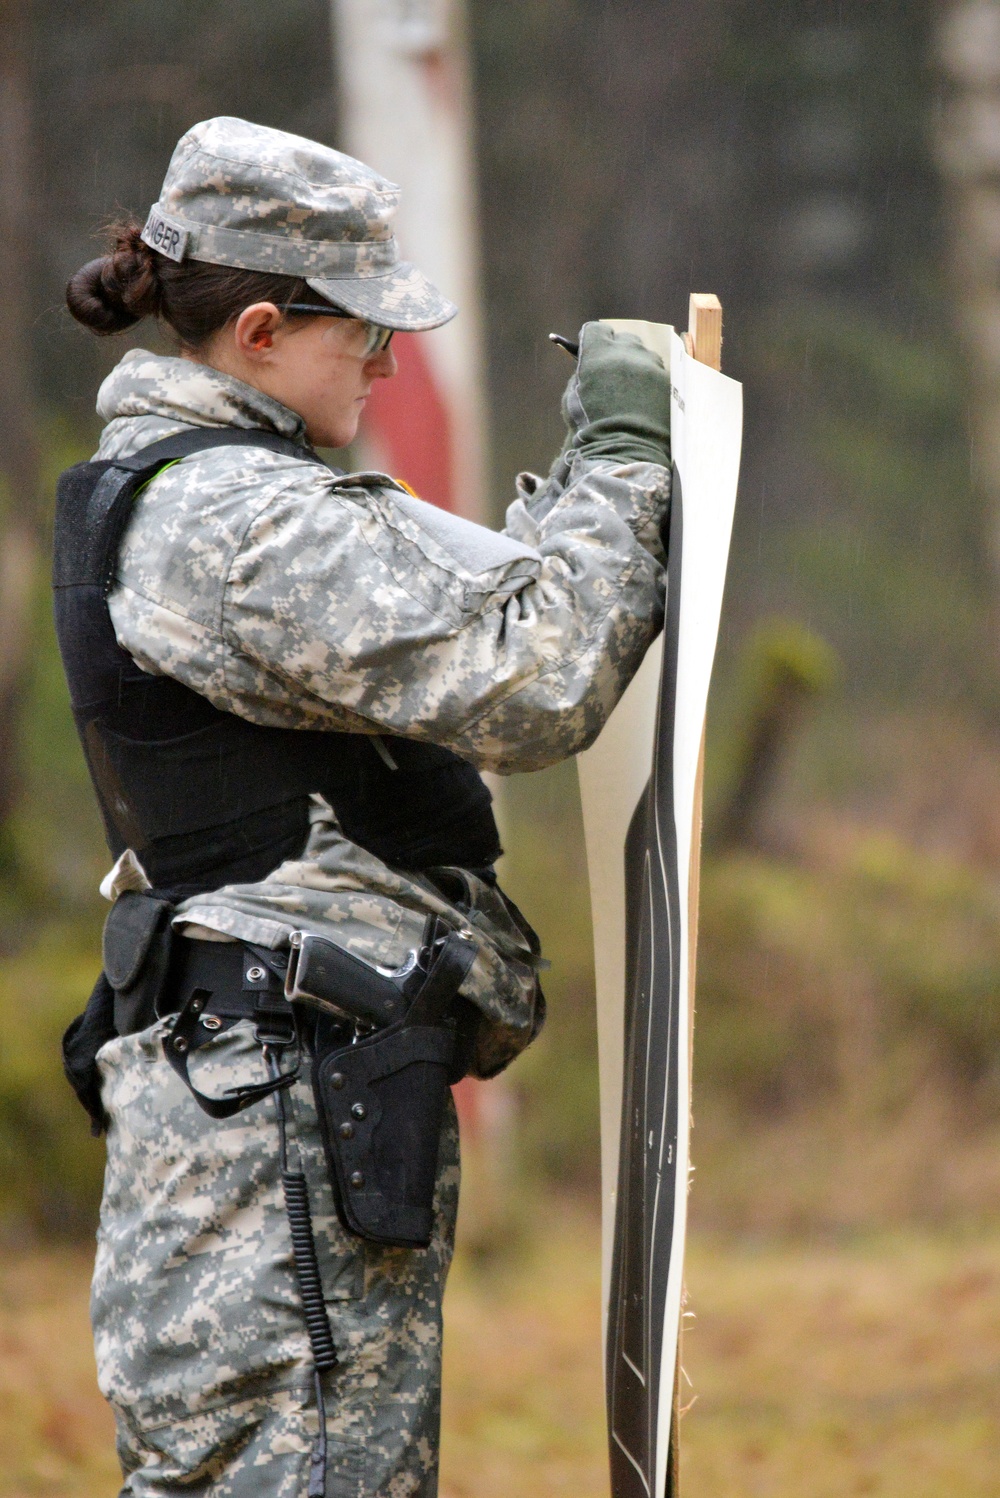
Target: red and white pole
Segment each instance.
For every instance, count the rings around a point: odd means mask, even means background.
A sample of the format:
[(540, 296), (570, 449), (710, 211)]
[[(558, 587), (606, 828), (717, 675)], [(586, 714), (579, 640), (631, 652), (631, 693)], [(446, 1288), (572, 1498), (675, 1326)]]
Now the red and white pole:
[(397, 233), (403, 258), (414, 261), (459, 308), (459, 316), (444, 328), (421, 334), (397, 334), (393, 344), (400, 368), (395, 380), (376, 382), (362, 431), (369, 459), (411, 486), (420, 497), (479, 522), (486, 519), (485, 433), (472, 116), (464, 0), (332, 0), (342, 106), (342, 147), (402, 187)]
[[(367, 463), (405, 481), (421, 498), (481, 523), (487, 519), (486, 440), (471, 93), (464, 0), (332, 0), (335, 44), (342, 103), (341, 147), (402, 187), (397, 229), (402, 258), (414, 261), (459, 309), (459, 315), (443, 328), (420, 334), (397, 333), (393, 342), (400, 370), (395, 379), (375, 382), (360, 433)], [(485, 1089), (469, 1079), (454, 1089), (462, 1125), (468, 1185), (477, 1196), (477, 1178), (494, 1177), (504, 1154), (512, 1100), (504, 1086)]]

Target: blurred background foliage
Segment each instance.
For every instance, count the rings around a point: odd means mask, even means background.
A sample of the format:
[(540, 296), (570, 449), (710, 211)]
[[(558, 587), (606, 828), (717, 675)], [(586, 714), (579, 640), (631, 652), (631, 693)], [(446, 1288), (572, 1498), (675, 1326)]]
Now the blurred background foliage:
[[(558, 400), (568, 367), (544, 336), (602, 314), (685, 322), (689, 290), (717, 290), (727, 312), (724, 368), (746, 385), (746, 444), (736, 536), (710, 720), (696, 1048), (695, 1219), (720, 1228), (776, 1232), (850, 1230), (868, 1221), (980, 1219), (1000, 1212), (1000, 769), (995, 486), (983, 440), (999, 381), (976, 337), (966, 278), (955, 278), (956, 245), (967, 245), (976, 166), (962, 163), (961, 100), (994, 87), (1000, 67), (962, 74), (961, 17), (997, 7), (912, 0), (628, 0), (471, 0), (496, 523), (520, 467), (545, 468), (560, 439)], [(321, 0), (137, 0), (58, 6), (51, 0), (7, 0), (0, 189), (8, 348), (0, 404), (0, 1207), (9, 1230), (78, 1233), (92, 1223), (102, 1152), (61, 1080), (56, 1041), (96, 971), (105, 854), (70, 719), (49, 618), (45, 563), (55, 474), (95, 445), (95, 388), (132, 339), (98, 342), (73, 325), (60, 300), (67, 275), (99, 250), (98, 225), (122, 207), (145, 213), (181, 131), (208, 114), (234, 113), (338, 143), (329, 7)], [(540, 929), (552, 962), (548, 1032), (511, 1075), (519, 1103), (518, 1164), (527, 1183), (597, 1187), (596, 1066), (588, 898), (573, 766), (513, 780), (504, 802), (507, 886)]]

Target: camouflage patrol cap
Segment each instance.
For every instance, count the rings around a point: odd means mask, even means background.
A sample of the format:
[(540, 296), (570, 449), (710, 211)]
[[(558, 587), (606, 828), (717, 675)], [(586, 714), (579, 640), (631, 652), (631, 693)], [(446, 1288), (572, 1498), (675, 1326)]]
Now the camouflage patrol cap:
[(356, 159), (302, 137), (232, 117), (218, 117), (194, 125), (179, 141), (168, 167), (160, 198), (151, 210), (141, 236), (147, 244), (175, 261), (191, 260), (304, 278), (313, 290), (352, 315), (400, 330), (424, 330), (449, 322), (457, 310), (414, 265), (400, 260), (392, 226), (400, 194), (399, 188)]

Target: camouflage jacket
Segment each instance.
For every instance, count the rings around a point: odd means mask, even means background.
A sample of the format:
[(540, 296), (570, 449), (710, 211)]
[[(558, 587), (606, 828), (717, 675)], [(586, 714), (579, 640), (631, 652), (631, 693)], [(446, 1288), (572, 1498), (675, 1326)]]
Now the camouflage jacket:
[[(146, 671), (169, 674), (224, 709), (264, 725), (402, 734), (443, 744), (478, 766), (502, 773), (535, 769), (565, 758), (593, 741), (662, 624), (666, 570), (659, 532), (669, 499), (669, 472), (659, 464), (585, 460), (565, 449), (546, 480), (522, 473), (502, 533), (493, 532), (428, 507), (383, 473), (334, 474), (303, 451), (303, 460), (250, 447), (199, 452), (164, 470), (139, 495), (125, 533), (109, 605), (118, 641)], [(253, 886), (231, 886), (184, 902), (178, 921), (278, 948), (297, 926), (327, 933), (361, 955), (391, 966), (403, 960), (439, 895), (347, 842), (324, 804), (317, 804), (311, 838), (302, 856)], [(137, 350), (127, 354), (101, 387), (97, 411), (107, 422), (96, 457), (124, 456), (193, 425), (262, 428), (305, 442), (301, 418), (268, 396), (199, 363)], [(508, 981), (487, 954), (471, 975), (471, 996), (501, 1025), (522, 1033), (534, 1024), (525, 982)], [(483, 924), (508, 967), (528, 957), (484, 888)]]

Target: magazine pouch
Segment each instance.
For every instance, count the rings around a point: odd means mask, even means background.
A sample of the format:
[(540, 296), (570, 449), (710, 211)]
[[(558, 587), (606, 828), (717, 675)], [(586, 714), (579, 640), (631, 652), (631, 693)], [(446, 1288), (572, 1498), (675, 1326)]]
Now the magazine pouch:
[(174, 938), (171, 921), (175, 908), (171, 902), (144, 892), (129, 892), (119, 895), (106, 919), (102, 941), (104, 972), (115, 993), (114, 1008), (115, 1029), (120, 1036), (135, 1033), (153, 1023), (157, 1014), (157, 1004), (167, 981)]

